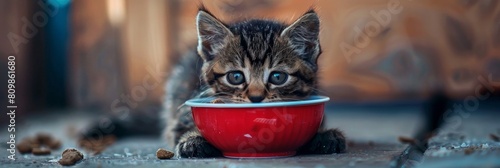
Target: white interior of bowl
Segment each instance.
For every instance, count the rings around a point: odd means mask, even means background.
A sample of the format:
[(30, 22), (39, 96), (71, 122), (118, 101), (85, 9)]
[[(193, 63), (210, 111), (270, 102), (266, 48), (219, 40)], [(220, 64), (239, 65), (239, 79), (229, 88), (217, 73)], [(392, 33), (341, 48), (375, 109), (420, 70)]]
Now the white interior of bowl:
[(185, 102), (185, 106), (186, 105), (194, 107), (202, 107), (223, 108), (245, 108), (266, 107), (287, 106), (295, 106), (302, 105), (315, 104), (322, 103), (326, 102), (330, 100), (330, 98), (325, 96), (311, 96), (308, 98), (303, 100), (297, 101), (276, 102), (254, 103), (211, 103), (209, 102), (213, 100), (213, 98), (209, 98), (191, 99)]

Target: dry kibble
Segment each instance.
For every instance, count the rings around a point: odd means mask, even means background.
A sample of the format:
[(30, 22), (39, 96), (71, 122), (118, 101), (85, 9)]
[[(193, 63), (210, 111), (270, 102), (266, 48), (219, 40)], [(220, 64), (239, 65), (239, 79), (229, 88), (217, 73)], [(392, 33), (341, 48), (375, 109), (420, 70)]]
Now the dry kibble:
[(216, 104), (222, 104), (225, 102), (220, 99), (215, 99), (211, 101), (211, 103)]
[(174, 155), (174, 153), (161, 148), (159, 148), (156, 153), (158, 159), (169, 159), (173, 157)]
[(93, 152), (94, 155), (100, 154), (101, 152), (116, 141), (116, 137), (112, 135), (108, 135), (110, 136), (104, 136), (103, 138), (99, 139), (91, 139), (93, 138), (85, 139), (80, 139), (78, 143), (80, 144), (78, 145), (86, 150), (89, 150)]
[(401, 143), (414, 145), (417, 144), (415, 139), (407, 137), (400, 136), (399, 138), (398, 138)]
[(473, 147), (468, 147), (470, 148), (466, 148), (464, 151), (464, 154), (467, 155), (468, 155), (472, 154), (475, 150), (475, 148)]
[(53, 141), (53, 137), (50, 135), (46, 133), (38, 133), (36, 136), (36, 143), (41, 144), (48, 144)]
[(70, 166), (76, 164), (76, 163), (84, 158), (83, 154), (77, 150), (72, 148), (64, 150), (62, 154), (62, 158), (58, 161), (58, 163), (64, 166)]
[(50, 155), (51, 153), (51, 151), (49, 149), (45, 148), (32, 148), (32, 154), (35, 155)]
[(40, 143), (36, 142), (32, 142), (31, 145), (32, 148), (40, 148), (42, 145)]
[(16, 145), (16, 147), (21, 154), (31, 153), (32, 151), (32, 149), (31, 142), (27, 141), (22, 141)]
[(46, 145), (50, 148), (53, 149), (59, 149), (61, 146), (61, 141), (57, 140), (53, 140), (51, 141)]
[(61, 141), (54, 139), (50, 134), (44, 133), (39, 133), (32, 137), (28, 137), (21, 140), (16, 146), (18, 150), (21, 154), (31, 153), (35, 155), (48, 155), (51, 153), (51, 149), (56, 149), (60, 148), (61, 144)]

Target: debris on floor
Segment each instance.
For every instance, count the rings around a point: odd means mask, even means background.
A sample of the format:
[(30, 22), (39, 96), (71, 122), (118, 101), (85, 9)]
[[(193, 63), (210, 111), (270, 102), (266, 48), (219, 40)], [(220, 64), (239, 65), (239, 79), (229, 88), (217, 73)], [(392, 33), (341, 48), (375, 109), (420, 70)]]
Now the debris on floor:
[(90, 138), (86, 139), (80, 139), (78, 142), (79, 146), (85, 149), (90, 151), (95, 155), (99, 154), (105, 149), (114, 143), (115, 143), (116, 139), (116, 137), (112, 135), (108, 135), (98, 139), (94, 139)]
[(64, 150), (62, 154), (62, 158), (58, 161), (58, 163), (64, 166), (68, 166), (75, 165), (76, 163), (84, 158), (84, 156), (82, 153), (75, 149), (71, 148)]
[(31, 153), (34, 155), (49, 155), (51, 152), (51, 150), (59, 149), (61, 146), (61, 141), (54, 138), (49, 134), (45, 133), (39, 133), (32, 137), (27, 137), (21, 140), (16, 146), (18, 150), (21, 154)]
[(157, 158), (160, 159), (169, 159), (173, 157), (174, 155), (174, 153), (170, 151), (164, 150), (166, 149), (159, 148), (156, 153)]
[(35, 155), (49, 155), (51, 154), (51, 150), (47, 148), (43, 147), (39, 147), (41, 148), (33, 148), (32, 150), (32, 154)]
[(401, 136), (398, 137), (399, 142), (403, 143), (404, 144), (408, 144), (413, 145), (417, 144), (417, 140), (416, 140), (413, 138)]

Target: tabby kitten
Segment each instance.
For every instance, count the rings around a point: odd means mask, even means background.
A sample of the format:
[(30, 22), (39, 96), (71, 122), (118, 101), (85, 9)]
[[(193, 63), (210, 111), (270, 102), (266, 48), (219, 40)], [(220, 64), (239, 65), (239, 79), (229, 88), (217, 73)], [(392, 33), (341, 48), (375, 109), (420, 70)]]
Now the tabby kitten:
[[(176, 155), (182, 157), (195, 157), (200, 158), (221, 156), (221, 152), (208, 143), (200, 134), (194, 124), (189, 107), (181, 106), (184, 101), (193, 97), (215, 97), (226, 102), (253, 102), (251, 103), (297, 100), (303, 99), (315, 93), (317, 86), (317, 73), (318, 69), (317, 60), (321, 52), (319, 40), (319, 19), (316, 13), (312, 10), (306, 13), (291, 25), (287, 26), (277, 22), (265, 20), (251, 20), (229, 25), (224, 24), (202, 8), (197, 15), (198, 46), (197, 53), (187, 54), (176, 67), (167, 83), (167, 94), (164, 114), (167, 119), (165, 134), (171, 146), (175, 146)], [(345, 138), (341, 132), (335, 129), (325, 130), (321, 128), (313, 139), (300, 150), (301, 153), (327, 154), (346, 151)], [(191, 93), (192, 90), (198, 90)]]

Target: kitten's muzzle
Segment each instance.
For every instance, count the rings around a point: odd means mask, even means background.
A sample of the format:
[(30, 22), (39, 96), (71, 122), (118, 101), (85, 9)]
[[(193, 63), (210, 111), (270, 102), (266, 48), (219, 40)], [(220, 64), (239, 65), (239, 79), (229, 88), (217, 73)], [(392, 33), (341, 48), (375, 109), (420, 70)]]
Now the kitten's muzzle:
[(263, 96), (249, 96), (248, 99), (253, 103), (261, 102), (261, 101), (265, 99), (265, 97)]

